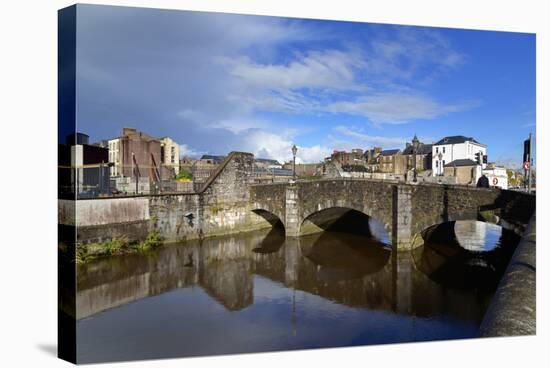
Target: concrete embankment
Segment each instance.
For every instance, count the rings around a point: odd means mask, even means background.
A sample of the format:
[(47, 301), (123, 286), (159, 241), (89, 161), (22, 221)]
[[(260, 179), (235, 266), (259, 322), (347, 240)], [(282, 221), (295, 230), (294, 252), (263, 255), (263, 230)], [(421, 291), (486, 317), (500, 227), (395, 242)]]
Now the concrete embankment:
[(480, 336), (487, 337), (531, 335), (536, 334), (536, 215), (533, 215), (525, 232), (506, 270), (480, 328)]

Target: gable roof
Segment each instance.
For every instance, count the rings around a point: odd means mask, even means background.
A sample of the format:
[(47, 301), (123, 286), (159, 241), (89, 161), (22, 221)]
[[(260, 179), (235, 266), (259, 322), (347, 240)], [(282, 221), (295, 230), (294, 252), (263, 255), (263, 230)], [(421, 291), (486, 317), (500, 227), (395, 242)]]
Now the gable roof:
[(391, 150), (387, 150), (381, 151), (380, 155), (385, 156), (390, 156), (395, 154), (399, 152), (401, 150), (399, 149), (389, 149)]
[(478, 164), (472, 160), (470, 159), (458, 159), (446, 164), (444, 167), (451, 167), (470, 166), (477, 166)]
[(456, 135), (458, 136), (448, 136), (443, 138), (434, 144), (435, 145), (456, 144), (465, 143), (463, 142), (469, 141), (478, 144), (482, 145), (481, 143), (477, 141), (473, 138), (460, 135)]

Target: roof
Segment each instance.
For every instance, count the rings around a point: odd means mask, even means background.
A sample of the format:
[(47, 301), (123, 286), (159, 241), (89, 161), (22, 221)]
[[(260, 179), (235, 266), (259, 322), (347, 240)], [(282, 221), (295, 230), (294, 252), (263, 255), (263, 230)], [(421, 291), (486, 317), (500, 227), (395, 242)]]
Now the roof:
[(221, 163), (227, 157), (225, 156), (217, 155), (219, 156), (213, 155), (207, 155), (205, 154), (199, 159), (203, 160), (207, 160), (209, 159), (214, 161), (214, 163)]
[[(432, 144), (426, 144), (420, 143), (419, 148), (418, 146), (417, 154), (428, 154), (432, 152)], [(413, 153), (413, 147), (414, 146), (410, 145), (404, 149), (402, 153), (405, 155), (409, 155)]]
[(390, 156), (395, 154), (399, 152), (401, 150), (397, 149), (393, 149), (389, 150), (385, 150), (381, 151), (380, 155), (385, 156)]
[(276, 160), (272, 159), (256, 158), (255, 161), (258, 162), (269, 164), (278, 165), (282, 165)]
[(478, 165), (477, 163), (470, 159), (458, 159), (448, 163), (443, 167), (451, 167), (470, 166), (474, 166)]
[(468, 141), (482, 145), (482, 144), (471, 137), (467, 137), (460, 135), (456, 135), (458, 136), (448, 136), (443, 138), (434, 144), (434, 145), (455, 144), (459, 144)]

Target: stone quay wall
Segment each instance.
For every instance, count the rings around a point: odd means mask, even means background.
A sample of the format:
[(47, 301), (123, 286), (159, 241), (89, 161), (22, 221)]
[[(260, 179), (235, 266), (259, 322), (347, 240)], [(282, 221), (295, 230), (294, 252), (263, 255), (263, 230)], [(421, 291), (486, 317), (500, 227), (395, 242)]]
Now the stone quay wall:
[(482, 322), (480, 329), (480, 335), (486, 337), (536, 335), (536, 215), (533, 215), (529, 225), (515, 251)]

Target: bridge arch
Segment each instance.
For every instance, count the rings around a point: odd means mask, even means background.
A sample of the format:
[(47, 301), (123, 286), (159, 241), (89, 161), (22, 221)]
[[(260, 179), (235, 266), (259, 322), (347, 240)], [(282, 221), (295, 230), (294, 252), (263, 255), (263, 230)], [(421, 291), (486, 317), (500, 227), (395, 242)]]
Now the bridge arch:
[[(383, 222), (368, 213), (363, 208), (351, 206), (350, 207), (342, 206), (328, 206), (325, 208), (318, 206), (318, 211), (310, 211), (303, 216), (299, 226), (299, 235), (305, 235), (322, 231), (333, 231), (346, 232), (370, 236), (375, 236), (390, 243), (391, 225)], [(373, 220), (381, 224), (385, 234), (379, 234), (380, 229), (375, 229), (373, 234), (372, 222)]]
[(471, 257), (475, 259), (477, 257), (486, 258), (498, 262), (509, 259), (514, 248), (511, 244), (518, 244), (520, 236), (511, 228), (490, 222), (475, 220), (458, 220), (454, 221), (444, 222), (430, 226), (421, 233), (420, 239), (416, 239), (412, 252), (416, 255), (412, 258), (418, 258), (416, 253), (418, 250), (422, 255), (427, 246), (431, 251), (448, 258), (459, 255), (466, 258)]
[[(412, 254), (415, 268), (437, 283), (445, 283), (454, 288), (492, 288), (496, 286), (521, 237), (512, 230), (500, 225), (485, 221), (469, 221), (459, 220), (436, 224), (423, 231), (426, 243), (421, 247), (417, 247), (412, 250)], [(447, 278), (442, 275), (463, 275), (460, 277)]]
[(284, 217), (281, 217), (281, 215), (276, 213), (277, 211), (267, 209), (259, 208), (255, 208), (250, 211), (255, 214), (258, 221), (262, 221), (263, 220), (270, 224), (273, 227), (278, 227), (285, 228), (284, 221)]

